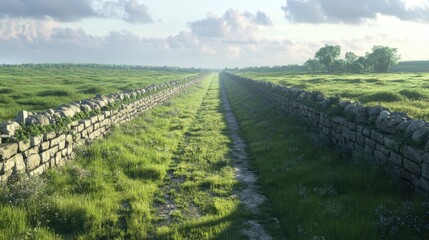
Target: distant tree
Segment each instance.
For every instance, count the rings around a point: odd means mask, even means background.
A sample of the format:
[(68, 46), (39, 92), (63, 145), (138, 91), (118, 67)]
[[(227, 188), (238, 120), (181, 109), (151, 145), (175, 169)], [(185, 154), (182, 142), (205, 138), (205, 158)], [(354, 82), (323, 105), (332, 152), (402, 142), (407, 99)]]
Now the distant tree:
[(365, 68), (366, 60), (364, 57), (358, 57), (355, 53), (351, 52), (347, 52), (345, 55), (345, 71), (347, 72), (356, 73), (360, 73), (364, 72)]
[(392, 65), (396, 64), (400, 60), (400, 56), (397, 52), (397, 48), (392, 48), (385, 46), (374, 46), (371, 53), (367, 54), (367, 57), (372, 66), (372, 70), (375, 72), (380, 73), (386, 73)]
[(335, 60), (332, 66), (332, 73), (337, 73), (346, 72), (347, 70), (347, 63), (346, 61), (341, 59), (336, 59), (338, 60)]
[(328, 74), (330, 74), (333, 73), (333, 65), (340, 55), (341, 51), (341, 47), (338, 45), (325, 45), (325, 47), (323, 47), (316, 52), (315, 57), (316, 59), (320, 61), (320, 63), (324, 65)]
[(304, 65), (308, 71), (313, 72), (311, 73), (316, 73), (321, 71), (322, 70), (322, 66), (320, 62), (316, 59), (308, 59), (304, 64)]
[(355, 53), (351, 52), (346, 52), (345, 56), (345, 60), (347, 63), (348, 64), (353, 64), (358, 58), (358, 57)]

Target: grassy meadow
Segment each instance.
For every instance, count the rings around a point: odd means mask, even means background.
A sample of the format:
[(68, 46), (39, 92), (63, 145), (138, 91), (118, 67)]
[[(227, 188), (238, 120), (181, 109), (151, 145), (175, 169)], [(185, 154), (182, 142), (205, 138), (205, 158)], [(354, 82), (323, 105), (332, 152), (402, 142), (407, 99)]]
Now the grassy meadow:
[[(266, 222), (268, 207), (259, 214), (249, 212), (244, 208), (237, 195), (241, 185), (236, 180), (230, 157), (231, 145), (221, 103), (219, 90), (220, 86), (218, 76), (213, 74), (187, 92), (145, 113), (137, 119), (114, 129), (110, 136), (78, 151), (77, 158), (61, 169), (51, 169), (41, 176), (30, 178), (23, 176), (13, 179), (8, 185), (0, 185), (0, 239), (247, 239), (242, 232), (246, 221), (250, 219)], [(283, 239), (277, 234), (274, 239)]]
[(153, 212), (154, 197), (162, 184), (179, 143), (193, 121), (209, 85), (210, 79), (205, 79), (201, 84), (162, 105), (157, 107), (138, 118), (113, 130), (110, 136), (80, 150), (76, 158), (63, 168), (50, 170), (41, 176), (29, 178), (24, 176), (0, 187), (0, 239), (145, 239), (155, 232), (153, 222), (156, 218), (156, 212)]
[(259, 175), (261, 184), (272, 206), (274, 216), (278, 218), (284, 235), (288, 239), (349, 239), (429, 239), (429, 205), (419, 196), (403, 187), (400, 182), (382, 169), (367, 163), (353, 162), (324, 146), (322, 141), (298, 119), (285, 114), (256, 96), (245, 87), (236, 82), (223, 79), (234, 111), (238, 119), (243, 136), (246, 141), (255, 169)]
[(388, 108), (392, 111), (398, 111), (405, 112), (413, 118), (429, 120), (429, 73), (400, 73), (378, 74), (353, 74), (325, 75), (319, 74), (315, 75), (307, 74), (289, 74), (281, 72), (242, 72), (238, 71), (233, 73), (241, 76), (259, 80), (268, 81), (290, 87), (300, 88), (309, 91), (321, 91), (325, 96), (332, 97), (338, 97), (349, 100), (358, 101), (367, 105), (381, 105)]
[(93, 97), (97, 94), (107, 94), (125, 90), (129, 90), (144, 87), (152, 84), (156, 84), (197, 74), (197, 71), (173, 70), (155, 70), (140, 68), (115, 68), (80, 65), (39, 65), (23, 66), (18, 65), (14, 66), (0, 66), (0, 122), (6, 120), (15, 118), (16, 114), (21, 110), (34, 111), (41, 111), (50, 108), (54, 108), (63, 104), (81, 100)]

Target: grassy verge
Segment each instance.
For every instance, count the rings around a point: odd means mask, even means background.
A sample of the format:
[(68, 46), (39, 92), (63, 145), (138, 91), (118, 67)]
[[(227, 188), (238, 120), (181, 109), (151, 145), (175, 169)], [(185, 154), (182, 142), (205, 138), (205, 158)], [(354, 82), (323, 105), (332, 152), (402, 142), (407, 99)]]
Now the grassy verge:
[(208, 87), (209, 79), (205, 79), (202, 84), (177, 97), (165, 104), (145, 113), (139, 118), (127, 124), (117, 127), (109, 137), (82, 150), (76, 159), (62, 169), (52, 169), (42, 176), (29, 179), (24, 176), (5, 186), (0, 186), (0, 239), (60, 239), (64, 238), (83, 239), (145, 239), (155, 230), (152, 222), (156, 217), (151, 210), (154, 196), (165, 177), (175, 150), (183, 136), (192, 123), (204, 95)]
[(401, 73), (379, 74), (350, 74), (332, 75), (292, 74), (287, 74), (280, 72), (237, 72), (238, 75), (251, 78), (257, 80), (269, 81), (289, 87), (294, 87), (303, 89), (307, 91), (321, 91), (325, 96), (332, 97), (338, 97), (349, 100), (357, 101), (372, 106), (377, 105), (381, 105), (395, 111), (402, 111), (414, 118), (429, 120), (429, 106), (428, 102), (429, 96), (429, 73)]
[(33, 65), (31, 66), (0, 66), (0, 122), (9, 119), (15, 118), (18, 111), (22, 110), (33, 111), (40, 111), (57, 107), (63, 104), (81, 100), (93, 97), (97, 94), (105, 94), (145, 87), (153, 84), (157, 84), (198, 74), (198, 71), (178, 70), (155, 70), (140, 68), (123, 69), (107, 66), (103, 68), (99, 66), (72, 65), (68, 66), (58, 65)]
[(365, 163), (353, 163), (326, 148), (320, 144), (320, 139), (295, 118), (284, 114), (259, 98), (247, 89), (236, 82), (226, 79), (225, 83), (230, 100), (253, 159), (254, 165), (258, 172), (266, 194), (275, 210), (273, 215), (277, 216), (281, 223), (284, 235), (291, 239), (429, 239), (429, 205), (425, 203), (420, 198), (400, 187), (400, 183), (383, 170)]

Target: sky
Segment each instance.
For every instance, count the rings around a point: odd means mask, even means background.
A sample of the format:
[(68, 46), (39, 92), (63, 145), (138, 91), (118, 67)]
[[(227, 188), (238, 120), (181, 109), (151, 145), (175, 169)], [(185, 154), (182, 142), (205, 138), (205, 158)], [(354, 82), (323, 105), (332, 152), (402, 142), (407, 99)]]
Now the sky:
[(429, 60), (429, 0), (228, 0), (54, 0), (0, 0), (0, 64), (41, 63), (91, 63), (212, 68), (285, 65), (290, 64), (303, 64), (307, 59), (312, 58), (317, 50), (327, 44), (341, 45), (343, 56), (348, 50), (362, 56), (377, 44), (397, 48), (402, 60)]

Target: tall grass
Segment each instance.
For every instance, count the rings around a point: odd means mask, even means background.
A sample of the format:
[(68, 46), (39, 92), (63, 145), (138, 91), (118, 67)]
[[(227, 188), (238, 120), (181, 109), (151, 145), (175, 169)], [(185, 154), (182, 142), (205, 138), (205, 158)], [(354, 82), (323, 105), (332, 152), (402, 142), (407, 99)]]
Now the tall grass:
[(254, 165), (259, 174), (264, 189), (275, 210), (273, 214), (278, 217), (284, 234), (289, 239), (429, 239), (429, 206), (421, 198), (410, 191), (383, 169), (364, 161), (352, 161), (325, 147), (322, 140), (295, 117), (287, 115), (261, 99), (237, 82), (226, 79), (225, 82), (230, 100), (249, 148)]

